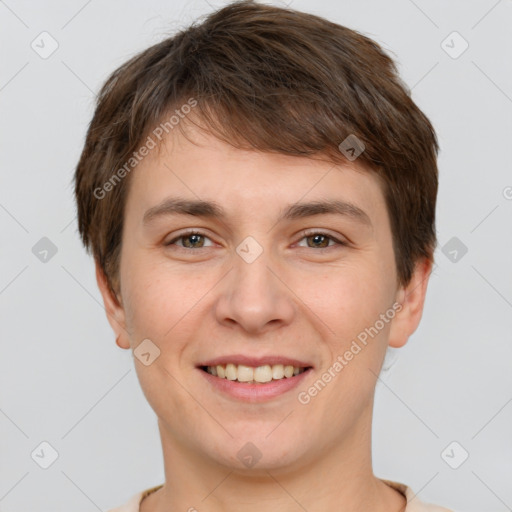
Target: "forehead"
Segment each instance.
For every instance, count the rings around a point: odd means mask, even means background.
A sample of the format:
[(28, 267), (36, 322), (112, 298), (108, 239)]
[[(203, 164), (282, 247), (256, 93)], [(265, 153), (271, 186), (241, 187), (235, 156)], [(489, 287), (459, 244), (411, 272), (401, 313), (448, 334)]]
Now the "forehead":
[(209, 202), (220, 216), (234, 216), (246, 212), (262, 216), (272, 212), (283, 217), (283, 206), (295, 203), (328, 202), (336, 201), (354, 206), (352, 214), (358, 209), (371, 220), (382, 216), (381, 208), (385, 208), (383, 194), (383, 185), (379, 176), (360, 161), (347, 162), (342, 164), (330, 162), (326, 157), (304, 157), (236, 148), (206, 132), (192, 128), (187, 130), (186, 138), (177, 128), (166, 137), (158, 148), (149, 153), (138, 165), (132, 173), (127, 207), (129, 211), (137, 210), (138, 217), (146, 216), (148, 209), (159, 207), (170, 197), (179, 197), (200, 202)]

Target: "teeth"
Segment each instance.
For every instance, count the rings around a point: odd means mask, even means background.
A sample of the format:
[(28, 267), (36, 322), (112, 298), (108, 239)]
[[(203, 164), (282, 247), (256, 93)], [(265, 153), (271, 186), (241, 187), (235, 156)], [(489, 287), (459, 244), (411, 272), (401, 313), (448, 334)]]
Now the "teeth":
[(284, 377), (284, 366), (281, 364), (277, 365), (273, 365), (272, 368), (272, 378), (276, 380), (281, 379)]
[(267, 365), (256, 367), (252, 367), (240, 364), (240, 366), (230, 363), (226, 365), (208, 366), (207, 372), (220, 378), (225, 378), (232, 381), (237, 380), (238, 382), (259, 383), (266, 383), (275, 380), (280, 380), (284, 378), (290, 378), (304, 372), (307, 368), (301, 368), (290, 365), (285, 366), (281, 364), (273, 365)]
[(231, 380), (236, 380), (237, 378), (237, 367), (233, 364), (227, 364), (226, 367), (225, 376), (226, 374), (226, 379)]
[(272, 369), (270, 365), (263, 365), (265, 366), (260, 366), (254, 369), (254, 381), (264, 383), (269, 382), (271, 381), (273, 377), (272, 373)]
[[(238, 365), (238, 370), (237, 377), (238, 381), (243, 382), (249, 382), (253, 381), (253, 377), (255, 372), (252, 367), (247, 366), (243, 365)], [(214, 366), (212, 369), (215, 368)]]

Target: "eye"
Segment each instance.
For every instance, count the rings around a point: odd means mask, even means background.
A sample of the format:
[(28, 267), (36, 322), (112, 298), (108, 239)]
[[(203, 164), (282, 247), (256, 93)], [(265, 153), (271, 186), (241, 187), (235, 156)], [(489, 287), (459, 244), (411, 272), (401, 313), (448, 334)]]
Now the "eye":
[[(347, 243), (337, 239), (334, 237), (325, 233), (317, 231), (311, 231), (303, 234), (305, 236), (300, 240), (307, 240), (307, 247), (312, 248), (326, 249), (333, 246), (331, 244), (329, 247), (329, 241), (333, 241), (342, 246), (347, 245)], [(309, 245), (308, 241), (311, 241), (312, 245)]]
[[(205, 245), (205, 240), (210, 240), (209, 237), (197, 230), (191, 230), (181, 234), (163, 245), (167, 246), (176, 245), (180, 248), (187, 249), (199, 249), (213, 246), (211, 245)], [(304, 232), (302, 240), (307, 240), (307, 248), (327, 249), (337, 244), (338, 245), (345, 246), (348, 244), (326, 233), (319, 231)], [(181, 244), (177, 244), (178, 240), (182, 242)], [(333, 244), (329, 244), (332, 240)]]
[(178, 245), (178, 247), (189, 249), (199, 249), (205, 247), (209, 247), (204, 245), (204, 240), (209, 238), (204, 234), (198, 231), (188, 231), (176, 237), (170, 241), (165, 243), (166, 246), (175, 245), (175, 241), (183, 240), (183, 245)]

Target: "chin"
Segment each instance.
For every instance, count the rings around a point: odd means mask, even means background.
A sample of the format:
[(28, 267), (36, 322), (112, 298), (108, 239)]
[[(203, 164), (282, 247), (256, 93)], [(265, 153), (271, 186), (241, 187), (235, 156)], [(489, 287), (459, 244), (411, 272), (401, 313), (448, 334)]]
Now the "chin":
[[(271, 428), (252, 432), (234, 432), (230, 430), (233, 437), (223, 436), (223, 442), (212, 442), (203, 448), (212, 458), (222, 465), (240, 472), (256, 473), (260, 470), (273, 470), (296, 464), (306, 448), (305, 443), (301, 442), (287, 434), (284, 430), (280, 433), (274, 432), (267, 436), (277, 424)], [(212, 446), (217, 446), (219, 450), (212, 452)], [(298, 446), (301, 446), (301, 453), (298, 452)]]

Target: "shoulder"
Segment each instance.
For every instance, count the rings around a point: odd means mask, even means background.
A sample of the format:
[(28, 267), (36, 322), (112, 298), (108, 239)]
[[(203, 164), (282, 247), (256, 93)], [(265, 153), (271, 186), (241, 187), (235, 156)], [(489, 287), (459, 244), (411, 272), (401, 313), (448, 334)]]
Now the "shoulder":
[(140, 508), (140, 503), (144, 497), (161, 488), (163, 484), (135, 493), (137, 494), (132, 495), (130, 499), (122, 505), (118, 507), (109, 510), (106, 512), (139, 512)]
[(402, 483), (383, 479), (380, 479), (386, 484), (402, 493), (406, 497), (407, 505), (404, 512), (455, 512), (451, 510), (434, 504), (421, 501), (411, 488)]
[(139, 512), (139, 506), (143, 496), (143, 491), (141, 491), (132, 496), (127, 502), (120, 506), (109, 510), (106, 512)]

